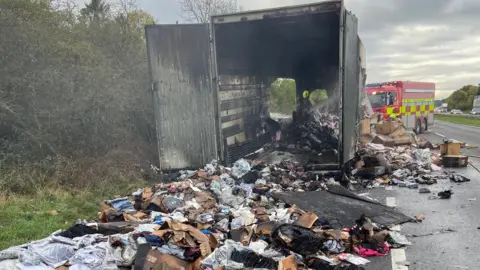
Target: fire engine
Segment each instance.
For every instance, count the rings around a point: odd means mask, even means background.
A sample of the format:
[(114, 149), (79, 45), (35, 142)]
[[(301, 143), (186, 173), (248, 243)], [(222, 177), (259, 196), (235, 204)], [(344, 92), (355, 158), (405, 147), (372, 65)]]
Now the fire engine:
[(384, 119), (401, 118), (406, 128), (412, 128), (416, 134), (420, 134), (427, 130), (434, 122), (434, 109), (435, 87), (435, 83), (402, 81), (369, 84), (366, 85), (366, 92), (374, 112), (382, 114)]

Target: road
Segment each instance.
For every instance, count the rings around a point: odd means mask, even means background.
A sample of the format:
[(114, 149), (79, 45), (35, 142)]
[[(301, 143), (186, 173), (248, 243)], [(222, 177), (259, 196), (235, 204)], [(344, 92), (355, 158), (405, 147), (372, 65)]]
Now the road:
[[(480, 258), (477, 248), (480, 241), (480, 186), (480, 173), (470, 166), (468, 168), (455, 170), (470, 178), (471, 182), (456, 184), (446, 180), (442, 180), (437, 184), (429, 187), (433, 194), (419, 194), (417, 190), (395, 187), (391, 190), (381, 189), (374, 189), (370, 191), (370, 196), (396, 207), (408, 216), (425, 215), (426, 219), (421, 223), (409, 223), (401, 226), (401, 234), (410, 235), (409, 239), (413, 244), (404, 250), (397, 250), (389, 256), (384, 258), (373, 258), (371, 264), (365, 269), (381, 270), (385, 269), (404, 270), (430, 270), (439, 269), (444, 270), (479, 269), (478, 263)], [(471, 145), (480, 145), (480, 128), (471, 127), (437, 121), (431, 131), (421, 136), (435, 143), (441, 142), (444, 138), (450, 138), (465, 142)], [(432, 199), (434, 194), (446, 189), (453, 189), (454, 195), (448, 200)], [(464, 154), (480, 156), (480, 149), (463, 150)], [(480, 159), (470, 158), (474, 165), (480, 168)], [(407, 261), (410, 265), (406, 267), (396, 262)]]

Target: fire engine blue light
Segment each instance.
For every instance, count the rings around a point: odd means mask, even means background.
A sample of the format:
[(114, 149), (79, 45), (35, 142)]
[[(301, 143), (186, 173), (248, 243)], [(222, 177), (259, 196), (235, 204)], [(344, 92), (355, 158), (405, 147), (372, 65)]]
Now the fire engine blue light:
[(366, 87), (368, 88), (381, 87), (385, 84), (383, 83), (373, 83), (371, 84), (367, 84)]

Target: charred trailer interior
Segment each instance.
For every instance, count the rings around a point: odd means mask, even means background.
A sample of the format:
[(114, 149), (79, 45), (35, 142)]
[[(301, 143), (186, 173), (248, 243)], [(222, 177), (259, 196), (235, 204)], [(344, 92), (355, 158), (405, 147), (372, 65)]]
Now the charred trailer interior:
[(338, 140), (331, 154), (323, 155), (319, 162), (327, 165), (333, 169), (338, 169), (354, 157), (357, 125), (359, 116), (359, 99), (362, 89), (361, 43), (357, 34), (357, 19), (344, 8), (342, 0), (307, 5), (213, 16), (210, 25), (163, 25), (147, 26), (146, 31), (148, 53), (156, 113), (161, 170), (200, 167), (216, 158), (228, 165), (242, 157), (262, 147), (267, 140), (262, 130), (262, 118), (269, 114), (268, 101), (268, 88), (276, 78), (294, 78), (296, 83), (297, 111), (304, 90), (325, 89), (328, 95), (329, 113), (339, 116)]

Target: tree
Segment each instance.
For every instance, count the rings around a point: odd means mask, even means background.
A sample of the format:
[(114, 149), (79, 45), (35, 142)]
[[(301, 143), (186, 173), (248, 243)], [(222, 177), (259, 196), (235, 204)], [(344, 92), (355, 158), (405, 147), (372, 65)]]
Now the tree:
[(290, 113), (296, 109), (296, 87), (295, 80), (289, 79), (279, 78), (272, 83), (269, 93), (270, 97), (269, 102), (269, 107), (271, 112), (286, 113)]
[(477, 86), (470, 85), (466, 85), (461, 88), (455, 91), (445, 100), (448, 104), (448, 109), (470, 110), (472, 109), (474, 100), (476, 95), (478, 95), (480, 88)]
[(237, 0), (178, 0), (181, 8), (182, 15), (184, 19), (190, 22), (203, 23), (207, 23), (210, 21), (210, 17), (213, 15), (237, 12), (242, 10), (242, 7), (238, 5)]
[(87, 4), (85, 4), (85, 7), (81, 9), (80, 14), (83, 16), (90, 18), (91, 21), (96, 21), (97, 23), (100, 19), (104, 19), (105, 15), (110, 11), (110, 5), (104, 2), (104, 0), (91, 0), (91, 2)]

